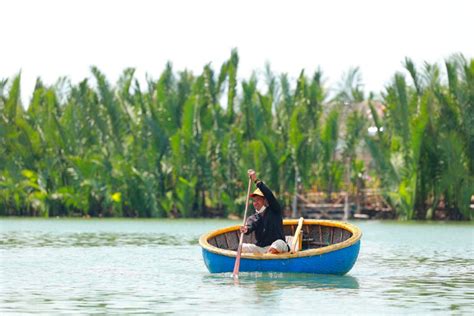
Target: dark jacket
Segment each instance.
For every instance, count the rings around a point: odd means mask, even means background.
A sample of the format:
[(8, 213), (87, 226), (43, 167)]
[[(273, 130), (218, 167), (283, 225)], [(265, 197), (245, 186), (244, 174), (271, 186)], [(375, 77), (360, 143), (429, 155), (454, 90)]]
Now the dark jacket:
[(257, 186), (264, 195), (269, 204), (262, 214), (255, 213), (248, 218), (246, 225), (249, 229), (247, 233), (248, 234), (255, 231), (256, 241), (257, 239), (256, 245), (260, 247), (265, 247), (270, 245), (275, 241), (279, 239), (285, 240), (283, 230), (283, 220), (281, 207), (270, 189), (261, 181), (258, 181)]

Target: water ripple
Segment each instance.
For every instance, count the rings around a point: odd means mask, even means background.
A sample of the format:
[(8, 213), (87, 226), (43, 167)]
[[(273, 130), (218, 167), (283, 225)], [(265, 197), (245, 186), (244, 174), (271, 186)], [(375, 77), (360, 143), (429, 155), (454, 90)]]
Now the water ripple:
[(136, 233), (132, 234), (108, 233), (66, 233), (59, 234), (31, 232), (17, 232), (15, 233), (9, 232), (7, 233), (0, 233), (0, 249), (17, 248), (38, 248), (51, 247), (55, 248), (70, 247), (111, 247), (134, 246), (146, 246), (150, 247), (159, 246), (173, 246), (196, 245), (198, 242), (198, 236), (174, 235), (159, 233), (150, 233), (142, 234)]
[(471, 315), (474, 308), (474, 232), (472, 225), (410, 225), (370, 222), (360, 224), (364, 233), (359, 258), (347, 276), (332, 276), (274, 273), (241, 273), (237, 286), (229, 274), (209, 274), (204, 264), (198, 238), (202, 233), (233, 224), (226, 221), (198, 220), (194, 221), (166, 220), (23, 220), (0, 220), (0, 314), (153, 314), (167, 313), (180, 314), (266, 314), (291, 315), (336, 314), (442, 314)]

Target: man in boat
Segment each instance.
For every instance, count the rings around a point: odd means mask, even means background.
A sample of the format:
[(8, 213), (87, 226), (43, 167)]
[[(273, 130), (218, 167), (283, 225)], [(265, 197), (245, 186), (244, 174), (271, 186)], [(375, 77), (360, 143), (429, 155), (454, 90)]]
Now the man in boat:
[(274, 254), (285, 253), (289, 251), (289, 247), (285, 241), (283, 229), (283, 219), (281, 207), (272, 192), (262, 181), (258, 179), (254, 170), (250, 169), (248, 174), (252, 181), (256, 184), (257, 188), (250, 196), (252, 199), (256, 213), (248, 217), (245, 225), (240, 227), (240, 231), (245, 234), (249, 234), (255, 232), (256, 240), (256, 244), (247, 243), (243, 243), (242, 248), (242, 252), (247, 253), (269, 253)]

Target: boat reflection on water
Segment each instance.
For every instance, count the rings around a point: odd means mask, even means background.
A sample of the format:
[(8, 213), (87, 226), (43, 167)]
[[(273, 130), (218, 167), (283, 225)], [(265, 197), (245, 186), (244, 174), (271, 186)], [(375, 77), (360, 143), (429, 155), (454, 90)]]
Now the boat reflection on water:
[(250, 273), (243, 273), (239, 274), (238, 282), (233, 282), (232, 275), (227, 273), (215, 274), (204, 276), (204, 281), (226, 285), (232, 284), (244, 286), (254, 285), (258, 291), (270, 291), (285, 288), (327, 289), (359, 289), (359, 283), (357, 278), (347, 275), (328, 275), (314, 274), (292, 273), (269, 273), (254, 272)]
[(290, 274), (265, 273), (260, 276), (255, 276), (252, 274), (248, 275), (249, 280), (255, 280), (257, 284), (274, 284), (279, 288), (283, 286), (287, 288), (296, 287), (313, 288), (311, 289), (324, 288), (336, 288), (355, 289), (359, 288), (359, 284), (356, 278), (348, 275), (338, 276), (340, 275), (328, 275), (306, 274), (298, 274), (300, 273)]

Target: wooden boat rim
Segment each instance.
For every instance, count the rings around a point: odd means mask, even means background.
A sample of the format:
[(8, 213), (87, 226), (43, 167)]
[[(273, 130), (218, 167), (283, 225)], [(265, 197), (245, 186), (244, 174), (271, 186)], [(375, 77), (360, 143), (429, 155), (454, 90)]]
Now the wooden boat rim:
[[(261, 260), (274, 260), (287, 259), (320, 255), (349, 247), (353, 245), (360, 240), (362, 233), (360, 229), (357, 226), (344, 222), (328, 220), (324, 220), (304, 219), (304, 225), (316, 225), (341, 228), (352, 233), (352, 236), (348, 239), (339, 243), (319, 248), (299, 251), (293, 254), (289, 253), (281, 254), (265, 254), (243, 253), (241, 254), (242, 258)], [(208, 242), (209, 239), (222, 234), (239, 229), (240, 225), (234, 225), (209, 232), (202, 235), (199, 240), (201, 247), (213, 253), (229, 257), (236, 257), (236, 251), (218, 248), (212, 245)], [(294, 225), (298, 224), (298, 219), (287, 219), (283, 221), (283, 225)]]

